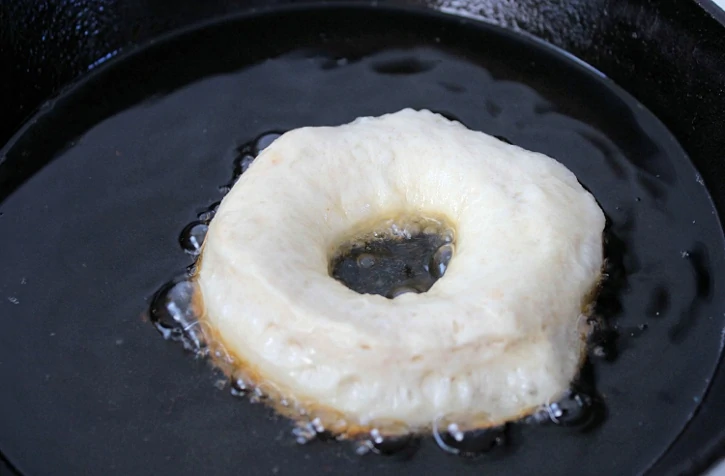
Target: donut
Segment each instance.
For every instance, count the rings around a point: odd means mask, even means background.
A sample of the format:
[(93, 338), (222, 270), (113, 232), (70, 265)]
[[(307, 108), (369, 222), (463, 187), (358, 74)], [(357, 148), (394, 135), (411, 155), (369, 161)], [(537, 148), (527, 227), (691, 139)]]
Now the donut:
[[(550, 157), (515, 146), (429, 111), (407, 109), (378, 117), (365, 117), (336, 127), (305, 127), (286, 132), (263, 151), (227, 194), (211, 221), (198, 264), (197, 280), (208, 338), (218, 345), (221, 365), (230, 375), (258, 386), (278, 409), (292, 416), (304, 415), (335, 434), (349, 436), (375, 429), (383, 433), (428, 432), (441, 417), (483, 429), (521, 418), (566, 393), (585, 356), (586, 314), (602, 273), (604, 216), (596, 201), (565, 166)], [(449, 255), (444, 275), (425, 291), (386, 296), (356, 292), (331, 276), (331, 263), (342, 248), (387, 234), (406, 237), (406, 230), (420, 231), (421, 223), (435, 224), (433, 233), (449, 230), (443, 240)]]

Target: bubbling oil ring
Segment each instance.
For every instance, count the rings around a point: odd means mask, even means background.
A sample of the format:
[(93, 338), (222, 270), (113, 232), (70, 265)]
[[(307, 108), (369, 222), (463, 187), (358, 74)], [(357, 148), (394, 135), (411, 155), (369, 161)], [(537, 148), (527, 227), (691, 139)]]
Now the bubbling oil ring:
[[(441, 416), (431, 423), (433, 439), (443, 451), (470, 458), (507, 444), (509, 426), (513, 424), (551, 424), (588, 430), (602, 423), (605, 419), (606, 409), (593, 384), (591, 357), (613, 359), (616, 354), (616, 332), (608, 318), (618, 310), (618, 293), (626, 282), (626, 273), (622, 264), (623, 254), (622, 243), (611, 232), (611, 224), (608, 219), (605, 231), (605, 266), (597, 300), (591, 307), (588, 318), (583, 313), (577, 325), (590, 325), (588, 348), (590, 354), (566, 395), (556, 402), (547, 402), (537, 410), (518, 421), (488, 428), (476, 427), (451, 415)], [(191, 264), (183, 275), (173, 279), (158, 290), (151, 301), (149, 319), (165, 339), (181, 343), (185, 349), (202, 358), (210, 357), (217, 366), (233, 369), (234, 360), (223, 346), (212, 338), (213, 330), (200, 318), (202, 311), (195, 297), (200, 294), (195, 280), (196, 264)], [(230, 371), (230, 393), (237, 397), (247, 397), (253, 404), (275, 399), (296, 422), (292, 433), (297, 443), (304, 444), (313, 440), (340, 439), (334, 436), (335, 428), (324, 428), (321, 418), (308, 415), (306, 409), (297, 403), (284, 398), (278, 388), (271, 382), (254, 383), (243, 371)], [(374, 426), (367, 436), (355, 440), (355, 452), (361, 454), (403, 455), (416, 451), (420, 440), (401, 424), (397, 431), (390, 431), (390, 425), (386, 426), (386, 435)], [(199, 256), (209, 223), (213, 219), (220, 202), (215, 202), (184, 228), (179, 238), (180, 248), (195, 258)], [(226, 194), (263, 149), (270, 145), (282, 133), (270, 132), (238, 148), (232, 180), (218, 189)], [(436, 230), (441, 239), (434, 249), (433, 257), (426, 269), (434, 281), (442, 276), (454, 250), (453, 238), (440, 228)], [(374, 265), (375, 259), (364, 244), (352, 258), (360, 269), (368, 269)], [(336, 273), (335, 265), (345, 262), (342, 252), (332, 262), (331, 276), (344, 282)], [(387, 298), (393, 298), (408, 289), (404, 286)], [(433, 284), (426, 282), (427, 288), (409, 289), (415, 292), (423, 292)], [(410, 240), (416, 237), (405, 235), (405, 239)]]

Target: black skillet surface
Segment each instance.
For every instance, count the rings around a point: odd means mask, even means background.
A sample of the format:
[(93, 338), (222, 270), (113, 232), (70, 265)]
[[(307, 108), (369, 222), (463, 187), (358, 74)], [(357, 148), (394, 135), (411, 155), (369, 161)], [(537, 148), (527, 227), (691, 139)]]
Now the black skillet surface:
[[(589, 69), (560, 53), (496, 29), (448, 19), (362, 9), (314, 11), (231, 21), (164, 42), (101, 69), (45, 108), (3, 152), (0, 255), (6, 271), (0, 279), (1, 308), (0, 369), (9, 390), (0, 393), (0, 447), (11, 462), (26, 474), (166, 472), (225, 474), (395, 472), (473, 473), (483, 471), (602, 474), (642, 472), (666, 450), (698, 407), (719, 359), (723, 316), (722, 231), (702, 181), (674, 139), (642, 106)], [(270, 419), (270, 412), (214, 389), (215, 374), (157, 336), (139, 317), (154, 289), (190, 262), (175, 242), (182, 227), (207, 205), (221, 197), (217, 187), (229, 181), (236, 146), (264, 132), (313, 124), (339, 124), (360, 115), (394, 111), (404, 106), (427, 107), (454, 115), (471, 127), (504, 136), (522, 146), (550, 154), (566, 163), (594, 193), (612, 220), (614, 232), (629, 246), (625, 261), (629, 283), (621, 297), (619, 357), (613, 363), (595, 362), (598, 387), (608, 407), (608, 419), (588, 434), (561, 428), (518, 429), (505, 451), (472, 462), (446, 456), (427, 441), (411, 461), (401, 462), (372, 457), (357, 458), (345, 444), (322, 444), (300, 447), (292, 443), (288, 421)]]

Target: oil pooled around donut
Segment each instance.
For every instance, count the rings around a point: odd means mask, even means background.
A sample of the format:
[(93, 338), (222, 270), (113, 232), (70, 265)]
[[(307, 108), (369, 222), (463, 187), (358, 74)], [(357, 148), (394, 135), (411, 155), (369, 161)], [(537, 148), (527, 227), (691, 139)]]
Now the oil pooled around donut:
[[(608, 219), (604, 235), (605, 263), (596, 299), (589, 307), (586, 322), (589, 327), (588, 356), (566, 395), (558, 401), (548, 403), (520, 420), (489, 428), (453, 415), (444, 415), (432, 422), (432, 438), (442, 451), (465, 457), (474, 457), (511, 444), (509, 434), (519, 425), (554, 425), (588, 432), (606, 419), (606, 408), (594, 385), (594, 359), (614, 360), (617, 354), (616, 343), (619, 334), (606, 317), (619, 311), (618, 293), (626, 284), (626, 274), (623, 267), (624, 244), (612, 233), (611, 223)], [(425, 292), (442, 276), (455, 253), (455, 230), (442, 218), (401, 216), (383, 220), (364, 230), (374, 230), (342, 241), (330, 257), (330, 276), (356, 292), (379, 294), (392, 299), (405, 292)], [(300, 445), (315, 440), (341, 439), (332, 428), (324, 428), (319, 418), (308, 415), (304, 407), (283, 397), (272, 382), (257, 382), (239, 369), (235, 370), (233, 359), (213, 337), (213, 333), (201, 318), (200, 292), (195, 281), (196, 264), (192, 264), (186, 271), (160, 288), (152, 299), (149, 314), (152, 323), (165, 339), (175, 341), (198, 357), (207, 358), (231, 376), (228, 382), (220, 381), (219, 388), (229, 387), (232, 396), (246, 398), (253, 403), (267, 402), (294, 421), (292, 436)], [(381, 429), (373, 428), (366, 437), (353, 438), (355, 452), (360, 455), (371, 453), (405, 458), (411, 456), (420, 445), (420, 438), (403, 425), (394, 425)], [(262, 135), (238, 148), (231, 180), (219, 187), (220, 193), (227, 193), (263, 149), (270, 145), (282, 133), (274, 131)], [(178, 238), (181, 249), (195, 258), (199, 256), (209, 222), (213, 219), (220, 202), (214, 202), (185, 227)]]
[(428, 291), (444, 274), (455, 252), (455, 230), (445, 219), (399, 215), (369, 225), (340, 244), (330, 259), (330, 276), (359, 294), (377, 294), (392, 299), (406, 293), (422, 293)]

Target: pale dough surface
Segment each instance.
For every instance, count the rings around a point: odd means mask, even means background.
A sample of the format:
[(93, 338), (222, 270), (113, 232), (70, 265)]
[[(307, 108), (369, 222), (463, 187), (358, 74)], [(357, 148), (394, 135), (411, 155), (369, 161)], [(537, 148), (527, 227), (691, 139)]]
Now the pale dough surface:
[[(606, 219), (596, 202), (568, 169), (552, 158), (511, 145), (430, 112), (408, 109), (376, 118), (362, 118), (343, 126), (303, 128), (286, 133), (265, 150), (223, 199), (205, 240), (198, 279), (204, 302), (205, 320), (214, 328), (230, 354), (287, 397), (302, 403), (311, 413), (323, 409), (338, 411), (351, 426), (370, 427), (384, 421), (400, 421), (419, 431), (443, 416), (501, 422), (514, 419), (563, 393), (577, 373), (583, 350), (580, 317), (585, 299), (599, 279), (603, 262), (602, 233)], [(393, 300), (376, 295), (359, 295), (328, 275), (328, 258), (337, 241), (360, 223), (402, 212), (447, 217), (456, 229), (456, 252), (445, 275), (425, 294), (406, 294)]]

